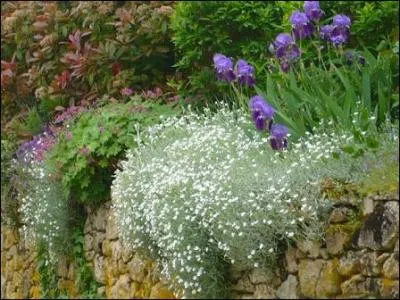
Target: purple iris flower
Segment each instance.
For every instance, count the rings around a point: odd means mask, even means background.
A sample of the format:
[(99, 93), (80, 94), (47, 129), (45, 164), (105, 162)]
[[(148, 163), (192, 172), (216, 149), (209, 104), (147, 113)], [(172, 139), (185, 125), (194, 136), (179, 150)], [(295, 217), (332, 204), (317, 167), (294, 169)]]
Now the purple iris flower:
[(288, 129), (286, 126), (279, 124), (273, 124), (270, 130), (271, 134), (270, 141), (272, 149), (277, 150), (281, 150), (285, 148), (287, 148), (288, 143), (287, 142)]
[(284, 61), (281, 62), (280, 65), (282, 72), (287, 73), (289, 70), (290, 66), (288, 62), (284, 60)]
[(308, 18), (305, 13), (299, 12), (300, 11), (296, 11), (290, 16), (290, 21), (292, 25), (293, 31), (296, 38), (297, 39), (302, 39), (308, 37), (312, 34), (314, 29), (313, 26)]
[(261, 97), (261, 96), (257, 95), (251, 98), (249, 104), (250, 108), (252, 112), (252, 117), (257, 129), (261, 131), (270, 126), (275, 113), (275, 109), (269, 104)]
[(236, 75), (240, 84), (245, 84), (251, 86), (255, 85), (254, 72), (254, 67), (250, 65), (244, 60), (240, 59), (238, 61), (236, 65)]
[(350, 35), (350, 29), (351, 21), (349, 17), (345, 15), (336, 15), (333, 19), (333, 23), (332, 21), (333, 28), (330, 34), (330, 41), (336, 46), (338, 46), (347, 43), (348, 40)]
[(332, 30), (333, 32), (334, 26), (332, 25), (325, 25), (321, 27), (320, 32), (320, 38), (324, 40), (329, 40), (331, 36)]
[(336, 46), (338, 46), (347, 43), (350, 34), (349, 29), (348, 27), (336, 26), (334, 26), (330, 36), (330, 41)]
[(349, 17), (345, 15), (338, 15), (334, 16), (332, 24), (335, 26), (347, 27), (349, 28), (351, 24), (351, 21)]
[(216, 71), (217, 71), (217, 76), (219, 80), (224, 80), (230, 82), (234, 80), (235, 80), (235, 75), (233, 71), (233, 63), (231, 59), (221, 54), (215, 54), (213, 58), (214, 63)]
[(317, 22), (324, 16), (324, 12), (320, 9), (319, 1), (305, 1), (304, 4), (304, 10), (307, 17), (311, 20), (315, 22)]
[(290, 44), (294, 43), (293, 39), (291, 35), (287, 33), (281, 33), (279, 34), (278, 34), (274, 42), (274, 47), (277, 48), (284, 47)]

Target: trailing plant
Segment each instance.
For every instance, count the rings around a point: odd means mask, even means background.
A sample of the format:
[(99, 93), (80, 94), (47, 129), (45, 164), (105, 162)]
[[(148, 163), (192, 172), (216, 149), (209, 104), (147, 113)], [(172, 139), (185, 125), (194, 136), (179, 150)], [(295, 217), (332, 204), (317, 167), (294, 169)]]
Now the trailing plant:
[(126, 149), (135, 145), (134, 137), (141, 128), (151, 125), (159, 121), (161, 115), (169, 116), (174, 114), (174, 109), (170, 106), (147, 102), (141, 102), (139, 97), (133, 97), (129, 103), (113, 103), (81, 113), (80, 117), (65, 130), (58, 138), (57, 143), (49, 153), (46, 163), (61, 181), (65, 196), (81, 203), (96, 205), (108, 199), (113, 172), (118, 168), (118, 162), (124, 155)]

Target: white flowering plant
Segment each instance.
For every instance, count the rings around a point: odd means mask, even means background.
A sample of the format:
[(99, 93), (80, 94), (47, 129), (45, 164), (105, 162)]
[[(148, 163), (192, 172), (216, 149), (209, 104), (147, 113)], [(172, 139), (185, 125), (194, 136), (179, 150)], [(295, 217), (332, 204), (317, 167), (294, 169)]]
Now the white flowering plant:
[(112, 209), (116, 217), (119, 233), (126, 245), (137, 250), (142, 249), (159, 261), (163, 273), (178, 297), (221, 297), (224, 293), (227, 265), (232, 264), (244, 269), (267, 267), (276, 261), (281, 245), (302, 238), (321, 238), (330, 202), (322, 196), (320, 184), (327, 177), (346, 182), (358, 181), (365, 170), (360, 157), (354, 158), (342, 151), (341, 146), (353, 141), (353, 134), (338, 131), (310, 134), (291, 144), (290, 148), (275, 152), (268, 145), (268, 139), (255, 131), (254, 126), (242, 110), (232, 111), (224, 107), (214, 114), (208, 111), (202, 116), (190, 113), (181, 118), (170, 118), (163, 123), (149, 128), (147, 132), (137, 136), (140, 147), (128, 152), (126, 161), (122, 162), (122, 171), (117, 171), (112, 188)]
[(22, 161), (16, 161), (18, 176), (17, 184), (18, 194), (19, 212), (22, 224), (21, 233), (27, 243), (39, 246), (45, 246), (49, 251), (51, 262), (55, 262), (60, 252), (64, 250), (65, 246), (65, 239), (68, 235), (69, 209), (68, 202), (63, 192), (61, 184), (56, 180), (52, 178), (51, 174), (42, 161), (35, 160), (32, 153), (27, 153)]

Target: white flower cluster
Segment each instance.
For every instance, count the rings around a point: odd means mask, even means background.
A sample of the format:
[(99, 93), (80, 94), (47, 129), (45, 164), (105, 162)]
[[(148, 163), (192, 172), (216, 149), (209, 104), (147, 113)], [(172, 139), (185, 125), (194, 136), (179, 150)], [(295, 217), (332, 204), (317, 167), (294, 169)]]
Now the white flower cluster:
[(181, 118), (173, 118), (151, 128), (141, 139), (148, 142), (127, 153), (127, 160), (122, 163), (123, 171), (117, 171), (112, 188), (112, 209), (115, 214), (120, 235), (127, 245), (135, 249), (146, 249), (161, 262), (163, 275), (174, 284), (170, 286), (175, 289), (179, 297), (216, 297), (217, 289), (224, 289), (218, 279), (223, 277), (222, 270), (226, 264), (236, 264), (242, 268), (265, 267), (276, 259), (279, 243), (304, 236), (320, 236), (324, 221), (320, 214), (329, 204), (321, 197), (319, 185), (325, 176), (339, 177), (344, 180), (351, 180), (352, 162), (332, 159), (332, 152), (339, 151), (339, 146), (352, 140), (350, 135), (335, 133), (330, 134), (310, 135), (291, 145), (289, 151), (274, 152), (269, 145), (268, 139), (257, 133), (252, 123), (243, 111), (231, 111), (225, 107), (215, 114), (207, 113), (202, 116), (191, 114)]
[(20, 186), (18, 190), (18, 200), (20, 204), (19, 211), (23, 225), (21, 229), (25, 241), (36, 245), (43, 244), (49, 249), (50, 257), (55, 261), (57, 252), (63, 247), (63, 243), (68, 225), (68, 206), (66, 198), (62, 192), (60, 184), (50, 179), (48, 173), (41, 163), (33, 161), (29, 165), (22, 167), (19, 173)]

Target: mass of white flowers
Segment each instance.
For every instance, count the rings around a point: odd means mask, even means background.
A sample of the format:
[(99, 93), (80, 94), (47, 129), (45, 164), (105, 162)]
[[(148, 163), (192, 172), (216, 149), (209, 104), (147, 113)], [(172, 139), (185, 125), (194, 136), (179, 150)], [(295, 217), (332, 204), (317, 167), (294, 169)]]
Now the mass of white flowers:
[(43, 164), (33, 160), (28, 164), (21, 166), (19, 173), (20, 186), (18, 190), (19, 211), (22, 223), (21, 232), (26, 242), (36, 245), (41, 243), (48, 248), (51, 260), (54, 262), (66, 236), (66, 231), (68, 227), (68, 207), (66, 199), (62, 192), (61, 185), (50, 178), (46, 169)]
[(346, 181), (357, 178), (356, 160), (332, 159), (332, 152), (340, 152), (340, 146), (353, 140), (351, 135), (338, 132), (308, 135), (289, 146), (289, 150), (274, 152), (269, 145), (268, 138), (257, 133), (249, 117), (242, 110), (232, 111), (225, 107), (214, 114), (207, 112), (202, 116), (191, 113), (183, 117), (169, 119), (151, 128), (136, 139), (146, 141), (136, 149), (128, 152), (126, 161), (122, 162), (122, 171), (117, 171), (112, 188), (112, 210), (116, 217), (118, 230), (126, 245), (136, 250), (143, 249), (158, 260), (162, 268), (162, 273), (170, 282), (178, 297), (220, 297), (223, 289), (223, 279), (226, 265), (235, 264), (243, 268), (264, 268), (275, 261), (281, 243), (303, 237), (320, 238), (324, 223), (323, 213), (329, 206), (329, 202), (322, 198), (319, 187), (322, 180), (327, 176)]

